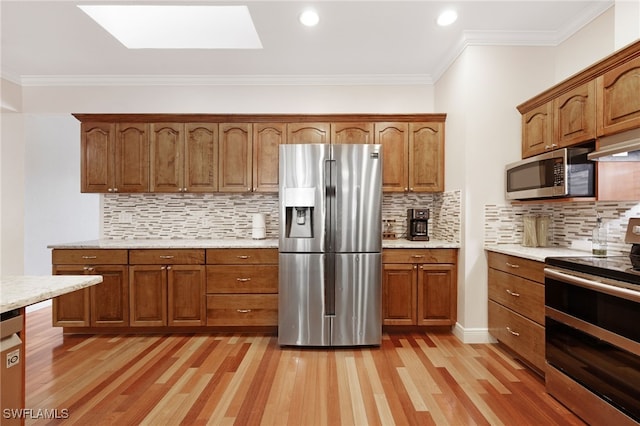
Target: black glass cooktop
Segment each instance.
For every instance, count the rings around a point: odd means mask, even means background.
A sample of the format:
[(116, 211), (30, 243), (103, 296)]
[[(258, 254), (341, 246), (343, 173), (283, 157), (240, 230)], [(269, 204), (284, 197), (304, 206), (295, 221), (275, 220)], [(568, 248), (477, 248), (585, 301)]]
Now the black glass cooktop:
[(547, 265), (560, 267), (566, 269), (630, 283), (640, 285), (640, 270), (634, 268), (630, 257), (628, 256), (620, 256), (598, 257), (593, 256), (567, 257), (549, 257), (545, 259)]

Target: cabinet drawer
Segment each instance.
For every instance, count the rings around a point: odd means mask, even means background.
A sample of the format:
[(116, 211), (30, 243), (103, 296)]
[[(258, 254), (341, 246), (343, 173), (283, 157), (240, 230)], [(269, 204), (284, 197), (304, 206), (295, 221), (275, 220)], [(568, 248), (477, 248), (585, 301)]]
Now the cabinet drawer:
[(544, 283), (544, 263), (518, 257), (492, 252), (488, 252), (488, 264), (489, 268), (493, 268), (534, 281), (541, 283)]
[(545, 315), (544, 300), (544, 285), (491, 268), (488, 273), (489, 300), (490, 299), (544, 326)]
[(457, 259), (457, 249), (452, 249), (383, 249), (382, 254), (382, 263), (456, 263)]
[(52, 262), (54, 265), (69, 264), (79, 264), (83, 265), (88, 264), (101, 264), (105, 265), (110, 264), (122, 264), (126, 265), (128, 262), (128, 251), (119, 249), (54, 249), (52, 253)]
[(133, 249), (129, 254), (130, 264), (134, 265), (139, 264), (204, 264), (205, 258), (205, 250), (189, 249)]
[(545, 370), (545, 342), (544, 338), (545, 334), (544, 327), (492, 301), (489, 301), (488, 311), (489, 329), (491, 335), (514, 351), (524, 359), (542, 372)]
[(278, 296), (274, 294), (266, 294), (264, 295), (207, 295), (207, 326), (278, 326)]
[(242, 249), (230, 248), (228, 249), (207, 249), (206, 253), (207, 263), (208, 264), (278, 264), (278, 249)]
[(278, 265), (207, 265), (207, 293), (278, 293)]

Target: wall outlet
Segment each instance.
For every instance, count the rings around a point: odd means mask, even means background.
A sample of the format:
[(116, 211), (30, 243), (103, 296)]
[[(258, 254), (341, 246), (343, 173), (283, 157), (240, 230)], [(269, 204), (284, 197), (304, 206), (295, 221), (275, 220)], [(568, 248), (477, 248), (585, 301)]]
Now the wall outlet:
[(119, 214), (118, 221), (119, 223), (124, 224), (128, 224), (132, 223), (132, 214), (128, 212), (122, 212)]

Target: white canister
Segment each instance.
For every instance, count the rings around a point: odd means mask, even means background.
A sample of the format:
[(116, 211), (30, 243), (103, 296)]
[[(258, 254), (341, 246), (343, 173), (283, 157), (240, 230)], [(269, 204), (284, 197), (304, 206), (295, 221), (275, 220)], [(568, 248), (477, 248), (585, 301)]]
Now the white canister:
[(266, 226), (265, 215), (261, 213), (257, 213), (253, 215), (252, 222), (252, 238), (257, 240), (266, 238)]

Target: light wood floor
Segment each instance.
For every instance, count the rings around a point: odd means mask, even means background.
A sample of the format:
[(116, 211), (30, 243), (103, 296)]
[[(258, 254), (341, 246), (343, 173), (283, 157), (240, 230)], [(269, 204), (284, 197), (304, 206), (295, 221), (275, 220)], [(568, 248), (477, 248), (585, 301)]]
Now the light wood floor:
[(27, 409), (67, 410), (70, 418), (62, 420), (27, 420), (26, 424), (127, 425), (147, 424), (154, 425), (412, 425), (583, 425), (581, 421), (545, 392), (543, 380), (516, 362), (495, 345), (464, 345), (449, 333), (414, 333), (385, 335), (381, 348), (335, 349), (322, 350), (278, 347), (276, 336), (231, 334), (191, 335), (120, 335), (86, 336), (62, 335), (60, 329), (51, 327), (51, 310), (47, 308), (27, 314)]

